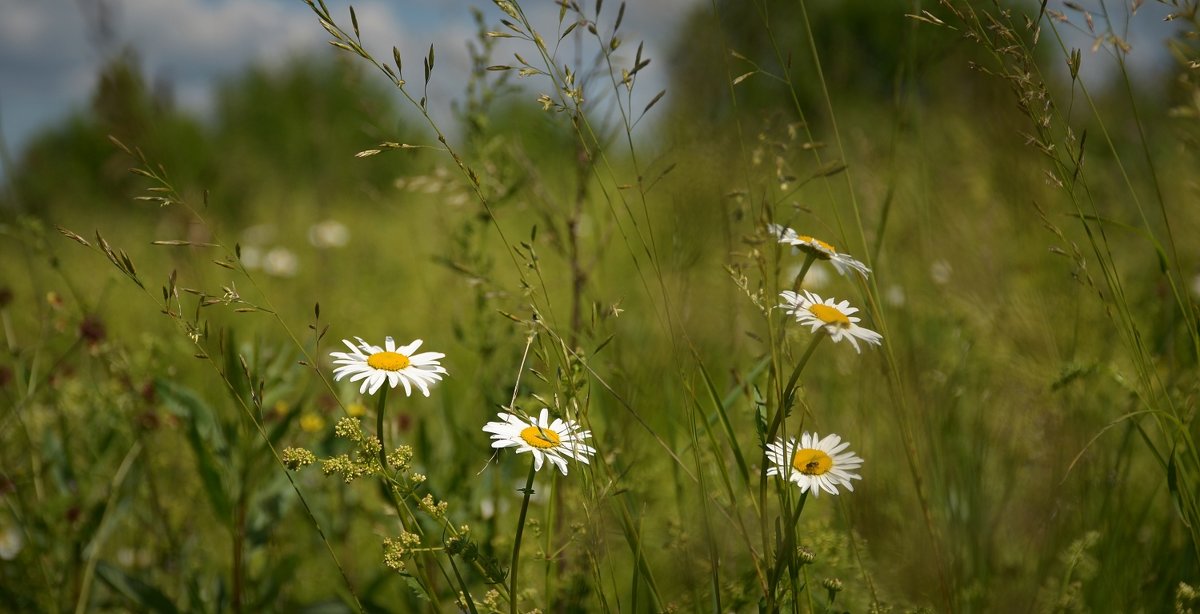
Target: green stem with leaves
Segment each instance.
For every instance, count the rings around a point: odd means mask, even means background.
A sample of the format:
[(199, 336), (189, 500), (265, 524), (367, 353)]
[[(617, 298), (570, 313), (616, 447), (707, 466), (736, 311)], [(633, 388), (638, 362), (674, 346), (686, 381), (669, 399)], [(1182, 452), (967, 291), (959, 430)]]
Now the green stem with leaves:
[[(793, 370), (786, 385), (781, 392), (776, 410), (763, 442), (762, 467), (766, 467), (768, 463), (767, 452), (767, 444), (773, 441), (783, 422), (787, 408), (791, 405), (797, 383), (800, 375), (822, 339), (828, 335), (825, 331), (819, 329)], [(769, 533), (765, 528), (770, 525), (767, 521), (766, 495), (767, 487), (767, 480), (765, 469), (761, 474), (758, 494), (759, 508), (763, 516), (762, 520), (764, 528), (763, 534), (763, 544), (764, 552), (770, 552), (770, 540)], [(767, 607), (769, 611), (774, 605), (774, 581), (768, 585), (767, 596)]]

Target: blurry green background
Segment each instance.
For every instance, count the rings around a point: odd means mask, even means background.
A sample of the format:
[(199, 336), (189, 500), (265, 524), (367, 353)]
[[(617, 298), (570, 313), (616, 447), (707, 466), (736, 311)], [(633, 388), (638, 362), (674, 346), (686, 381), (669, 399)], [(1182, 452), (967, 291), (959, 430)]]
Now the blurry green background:
[[(704, 610), (707, 550), (686, 481), (664, 457), (656, 435), (683, 457), (702, 363), (725, 394), (747, 450), (755, 449), (753, 395), (742, 386), (767, 351), (762, 316), (724, 268), (770, 250), (762, 228), (770, 220), (831, 241), (872, 262), (897, 377), (889, 380), (879, 353), (826, 344), (805, 374), (807, 428), (842, 434), (866, 460), (856, 492), (811, 502), (803, 522), (825, 572), (848, 584), (842, 607), (864, 612), (869, 604), (965, 611), (1172, 611), (1180, 582), (1200, 583), (1200, 561), (1149, 443), (1170, 451), (1161, 434), (1137, 418), (1136, 361), (1116, 339), (1112, 297), (1087, 279), (1101, 275), (1074, 209), (1052, 183), (1009, 81), (987, 72), (996, 57), (964, 32), (913, 19), (925, 9), (951, 22), (930, 3), (806, 2), (813, 39), (795, 2), (629, 4), (624, 26), (650, 38), (650, 63), (629, 107), (637, 114), (660, 88), (667, 91), (625, 144), (607, 74), (593, 73), (584, 89), (604, 161), (586, 160), (566, 114), (543, 111), (535, 99), (547, 85), (481, 67), (512, 62), (503, 45), (473, 67), (466, 45), (485, 48), (467, 4), (401, 3), (363, 33), (388, 58), (387, 24), (402, 27), (406, 77), (419, 93), (419, 63), (431, 41), (446, 60), (435, 67), (430, 102), (437, 123), (482, 178), (494, 223), (448, 156), (424, 147), (355, 157), (383, 142), (437, 145), (431, 130), (364, 61), (319, 46), (224, 72), (203, 104), (182, 103), (172, 94), (172, 70), (94, 7), (136, 16), (140, 3), (80, 8), (98, 60), (85, 102), (6, 149), (0, 205), (0, 293), (5, 350), (0, 360), (0, 601), (16, 612), (76, 608), (110, 609), (290, 611), (345, 608), (343, 584), (286, 478), (212, 369), (155, 301), (174, 270), (180, 286), (220, 298), (227, 288), (279, 316), (206, 306), (210, 351), (236, 381), (238, 351), (268, 383), (265, 422), (276, 445), (342, 452), (331, 427), (343, 411), (302, 361), (300, 346), (320, 358), (346, 337), (424, 339), (451, 373), (430, 399), (392, 397), (395, 433), (415, 447), (430, 489), (503, 560), (510, 546), (514, 499), (497, 511), (495, 494), (519, 487), (524, 464), (493, 462), (480, 426), (509, 400), (524, 344), (531, 295), (566, 343), (588, 354), (584, 386), (597, 445), (625, 470), (618, 488), (638, 511), (665, 598), (682, 610)], [(1200, 291), (1196, 73), (1164, 50), (1176, 31), (1159, 25), (1164, 8), (1150, 3), (1131, 18), (1111, 3), (1086, 7), (1135, 43), (1123, 75), (1108, 42), (1095, 52), (1082, 12), (1061, 25), (1069, 48), (1081, 47), (1086, 100), (1046, 25), (1032, 54), (1056, 104), (1058, 131), (1086, 132), (1086, 180), (1124, 296), (1160, 378), (1196, 437), (1197, 357), (1164, 271), (1170, 268), (1194, 312)], [(426, 607), (380, 559), (378, 541), (393, 532), (373, 484), (344, 485), (311, 469), (295, 477), (349, 576), (369, 606), (399, 611)], [(599, 611), (596, 593), (627, 591), (589, 585), (586, 565), (570, 557), (546, 611)], [(731, 532), (718, 532), (732, 611), (754, 610), (747, 556)], [(110, 137), (144, 153), (192, 208), (136, 200), (151, 184)], [(148, 288), (144, 293), (98, 254), (59, 234), (56, 225), (125, 251)], [(590, 525), (574, 547), (600, 544), (628, 558), (611, 518), (567, 510), (567, 521)], [(808, 287), (864, 306), (864, 291), (818, 263)], [(817, 177), (811, 151), (837, 161), (839, 136), (861, 219), (860, 236), (844, 176)], [(300, 38), (322, 40), (324, 32), (300, 1), (284, 12), (309, 28)], [(555, 392), (527, 375), (518, 401), (532, 408)], [(588, 65), (595, 49), (567, 37), (560, 60)], [(655, 183), (644, 205), (621, 197), (640, 175)], [(218, 265), (236, 246), (253, 281)], [(7, 79), (0, 95), (4, 131), (12, 133), (8, 93), (21, 84)], [(329, 334), (316, 346), (310, 325), (316, 303)], [(273, 27), (250, 11), (236, 36)], [(483, 30), (497, 30), (501, 11), (481, 4)], [(1168, 265), (1147, 234), (1175, 239)], [(729, 86), (753, 67), (792, 77), (793, 87), (760, 73)], [(220, 244), (222, 248), (150, 245), (156, 239)], [(1165, 204), (1146, 222), (1134, 198)], [(336, 387), (344, 406), (362, 402), (353, 386)], [(5, 19), (5, 62), (19, 57)], [(631, 65), (637, 39), (629, 39), (617, 55)], [(795, 265), (785, 253), (779, 278), (787, 283)], [(617, 6), (609, 0), (599, 21), (610, 27)], [(196, 0), (198, 15), (229, 6)], [(1037, 5), (1014, 2), (1013, 10), (1037, 17)], [(537, 7), (552, 33), (557, 10)], [(184, 320), (201, 311), (185, 293)], [(235, 566), (247, 581), (234, 599)]]

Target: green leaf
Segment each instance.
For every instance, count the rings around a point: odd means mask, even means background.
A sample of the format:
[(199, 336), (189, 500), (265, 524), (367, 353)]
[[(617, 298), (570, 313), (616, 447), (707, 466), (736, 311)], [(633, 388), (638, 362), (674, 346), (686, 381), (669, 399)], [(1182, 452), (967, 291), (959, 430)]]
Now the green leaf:
[(1188, 515), (1185, 510), (1185, 503), (1179, 490), (1177, 465), (1176, 464), (1176, 455), (1173, 450), (1167, 463), (1167, 484), (1171, 499), (1184, 525), (1190, 527)]
[(748, 467), (737, 440), (736, 435), (728, 416), (726, 403), (721, 399), (708, 371), (697, 353), (695, 357), (705, 384), (706, 389), (709, 394), (709, 398), (723, 427), (738, 466), (740, 474), (745, 484), (749, 485), (749, 472)]
[(404, 580), (418, 597), (426, 601), (431, 601), (426, 590), (417, 579), (410, 575), (404, 576)]
[(213, 511), (223, 522), (232, 518), (232, 504), (226, 489), (220, 459), (212, 449), (225, 450), (224, 438), (214, 419), (212, 410), (190, 390), (164, 379), (157, 379), (155, 384), (156, 390), (168, 410), (186, 420), (188, 441), (196, 460), (197, 468)]
[(138, 606), (134, 609), (138, 611), (161, 612), (173, 613), (178, 611), (171, 599), (159, 589), (144, 581), (128, 574), (116, 567), (102, 561), (97, 564), (96, 570), (97, 576), (115, 591), (125, 596)]

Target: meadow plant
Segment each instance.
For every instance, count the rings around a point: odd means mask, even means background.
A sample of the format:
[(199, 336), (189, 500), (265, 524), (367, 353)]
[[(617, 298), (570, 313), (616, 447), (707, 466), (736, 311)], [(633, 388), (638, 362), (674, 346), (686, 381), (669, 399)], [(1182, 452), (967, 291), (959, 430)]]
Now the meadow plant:
[[(0, 598), (18, 610), (188, 610), (781, 612), (996, 611), (1195, 608), (1200, 560), (1200, 453), (1196, 445), (1198, 310), (1187, 286), (1197, 247), (1178, 228), (1200, 223), (1171, 175), (1189, 163), (1163, 160), (1141, 114), (1117, 17), (1067, 2), (1063, 9), (949, 0), (909, 13), (892, 120), (861, 111), (829, 77), (819, 41), (826, 5), (713, 0), (703, 14), (720, 27), (709, 41), (722, 59), (706, 71), (719, 85), (724, 106), (692, 150), (662, 152), (641, 123), (669, 106), (667, 94), (641, 91), (653, 59), (621, 29), (644, 6), (560, 0), (545, 25), (530, 2), (503, 0), (473, 10), (476, 33), (454, 127), (439, 122), (429, 86), (440, 75), (435, 42), (420, 59), (375, 56), (352, 6), (339, 18), (323, 0), (304, 0), (333, 47), (392, 85), (424, 131), (361, 144), (360, 163), (395, 160), (405, 241), (398, 256), (388, 210), (369, 210), (353, 223), (351, 189), (336, 190), (289, 243), (227, 226), (201, 186), (181, 185), (148, 152), (113, 136), (111, 143), (145, 189), (133, 198), (164, 217), (149, 245), (166, 256), (140, 259), (136, 232), (120, 241), (56, 226), (59, 233), (105, 263), (131, 295), (166, 316), (163, 330), (142, 323), (136, 303), (104, 311), (80, 273), (62, 265), (45, 226), (32, 216), (2, 228), (28, 259), (36, 299), (0, 288), (4, 340), (0, 544)], [(975, 118), (922, 119), (914, 95), (920, 35), (971, 45), (970, 67), (1007, 88), (1021, 127), (983, 141)], [(1065, 28), (1086, 33), (1119, 67), (1118, 89), (1131, 112), (1121, 132), (1083, 80), (1081, 50), (1067, 48)], [(1183, 66), (1196, 69), (1196, 2), (1177, 1), (1171, 17), (1193, 29), (1171, 46)], [(1184, 70), (1171, 118), (1196, 123), (1200, 84)], [(984, 151), (1012, 139), (1016, 145), (941, 175), (942, 151)], [(348, 273), (310, 287), (321, 299), (293, 300), (313, 264)], [(1047, 40), (1068, 72), (1065, 92), (1044, 67)], [(1021, 188), (1019, 211), (992, 205), (998, 191)], [(113, 334), (108, 312), (139, 322), (133, 333)], [(16, 300), (32, 306), (26, 329), (10, 318)], [(1195, 160), (1199, 142), (1180, 130), (1182, 154)], [(987, 161), (1014, 165), (1013, 177), (995, 177)], [(764, 90), (774, 96), (771, 114), (757, 114)], [(336, 265), (357, 252), (365, 272)], [(893, 131), (888, 151), (874, 143), (882, 129)], [(738, 49), (749, 31), (757, 53)]]

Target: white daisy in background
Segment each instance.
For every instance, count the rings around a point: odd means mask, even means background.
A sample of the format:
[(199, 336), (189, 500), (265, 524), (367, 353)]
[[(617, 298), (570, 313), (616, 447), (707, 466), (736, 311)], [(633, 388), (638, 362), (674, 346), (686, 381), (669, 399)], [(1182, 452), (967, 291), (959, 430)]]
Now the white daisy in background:
[(930, 265), (930, 275), (932, 280), (939, 285), (945, 285), (950, 282), (953, 271), (951, 264), (945, 260), (937, 260)]
[(802, 251), (820, 260), (828, 260), (841, 275), (848, 276), (852, 270), (861, 274), (864, 278), (869, 275), (870, 269), (864, 264), (851, 256), (838, 252), (834, 246), (824, 241), (805, 235), (801, 235), (792, 229), (775, 224), (768, 224), (768, 232), (777, 238), (780, 243), (791, 245), (797, 250)]
[(852, 452), (846, 451), (850, 444), (842, 441), (839, 435), (831, 434), (822, 439), (815, 433), (804, 433), (798, 443), (793, 437), (786, 441), (782, 438), (767, 445), (766, 455), (771, 465), (767, 470), (767, 476), (779, 476), (798, 484), (803, 492), (810, 492), (817, 497), (822, 490), (834, 495), (838, 494), (838, 486), (843, 486), (849, 491), (853, 491), (852, 479), (862, 479), (860, 475), (852, 472), (863, 465), (863, 459)]
[(9, 525), (5, 525), (0, 528), (0, 559), (7, 561), (14, 560), (23, 548), (23, 538), (21, 533), (16, 526)]
[(350, 230), (342, 223), (332, 219), (328, 219), (312, 225), (308, 231), (308, 239), (311, 245), (319, 249), (343, 247), (350, 241)]
[(491, 434), (493, 448), (517, 447), (516, 453), (530, 452), (534, 456), (534, 470), (540, 470), (546, 460), (558, 468), (563, 475), (567, 474), (567, 459), (573, 459), (588, 465), (588, 457), (597, 451), (582, 441), (591, 437), (590, 431), (582, 430), (576, 422), (557, 418), (552, 422), (548, 422), (548, 409), (542, 408), (539, 419), (525, 418), (503, 412), (498, 414), (501, 421), (487, 423), (482, 430)]
[(351, 382), (362, 380), (360, 394), (375, 394), (386, 382), (392, 389), (403, 383), (406, 395), (411, 395), (414, 384), (426, 397), (430, 396), (429, 386), (439, 380), (448, 372), (438, 363), (445, 354), (434, 352), (414, 353), (424, 341), (418, 339), (405, 346), (397, 347), (392, 337), (387, 336), (384, 347), (370, 345), (361, 338), (355, 337), (358, 342), (357, 346), (347, 340), (342, 341), (352, 352), (331, 352), (335, 365), (339, 365), (334, 372), (334, 379), (338, 381), (349, 374)]
[(277, 233), (274, 225), (270, 224), (257, 224), (243, 229), (241, 236), (241, 243), (244, 245), (250, 244), (255, 245), (264, 245), (273, 241)]
[(800, 324), (810, 326), (813, 332), (822, 327), (836, 343), (844, 339), (848, 340), (857, 352), (861, 352), (858, 344), (859, 340), (876, 345), (881, 345), (882, 335), (876, 332), (856, 325), (861, 319), (852, 315), (860, 310), (849, 306), (849, 302), (844, 300), (837, 304), (833, 298), (823, 299), (818, 295), (805, 290), (802, 295), (787, 290), (781, 293), (784, 303), (778, 306), (795, 317)]
[(887, 288), (884, 294), (884, 299), (890, 306), (898, 308), (904, 307), (906, 303), (906, 294), (901, 286), (893, 284)]
[(252, 245), (242, 245), (240, 252), (240, 261), (245, 268), (253, 270), (261, 267), (263, 258), (263, 253), (261, 249)]
[(270, 275), (278, 277), (292, 277), (297, 273), (299, 261), (295, 253), (288, 249), (283, 247), (273, 247), (266, 253), (261, 262), (262, 270)]

